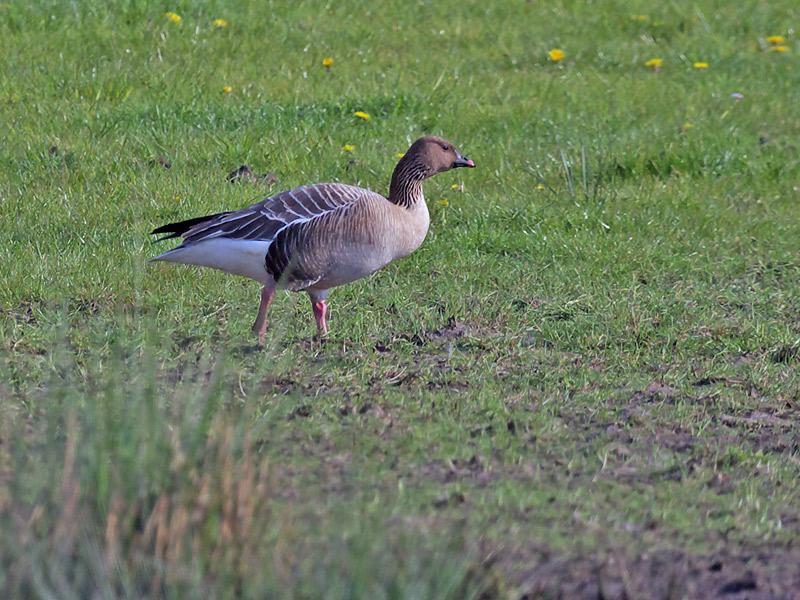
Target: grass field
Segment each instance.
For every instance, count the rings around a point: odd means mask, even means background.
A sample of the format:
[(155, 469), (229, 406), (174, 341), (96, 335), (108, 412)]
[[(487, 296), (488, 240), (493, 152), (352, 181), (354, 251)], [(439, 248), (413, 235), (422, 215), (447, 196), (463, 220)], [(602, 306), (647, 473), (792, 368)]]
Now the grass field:
[[(550, 598), (800, 598), (800, 152), (800, 42), (794, 36), (800, 17), (796, 1), (594, 2), (426, 2), (34, 2), (0, 3), (0, 441), (0, 588), (6, 598)], [(479, 166), (442, 175), (425, 184), (433, 224), (425, 244), (412, 256), (331, 295), (331, 334), (320, 344), (306, 296), (278, 295), (265, 348), (259, 351), (249, 329), (258, 304), (259, 285), (216, 272), (146, 262), (169, 246), (150, 243), (148, 231), (165, 222), (235, 208), (302, 183), (337, 180), (385, 192), (397, 154), (422, 133), (443, 134)], [(225, 174), (242, 164), (276, 175), (278, 183), (228, 183)]]

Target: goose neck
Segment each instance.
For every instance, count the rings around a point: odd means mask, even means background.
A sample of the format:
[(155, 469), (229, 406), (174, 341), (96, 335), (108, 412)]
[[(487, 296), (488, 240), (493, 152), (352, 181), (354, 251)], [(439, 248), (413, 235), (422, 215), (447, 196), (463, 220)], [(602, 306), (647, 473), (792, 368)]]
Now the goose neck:
[(390, 187), (389, 200), (395, 204), (406, 208), (410, 208), (423, 199), (422, 184), (428, 175), (426, 168), (409, 157), (405, 156), (400, 160), (393, 173)]

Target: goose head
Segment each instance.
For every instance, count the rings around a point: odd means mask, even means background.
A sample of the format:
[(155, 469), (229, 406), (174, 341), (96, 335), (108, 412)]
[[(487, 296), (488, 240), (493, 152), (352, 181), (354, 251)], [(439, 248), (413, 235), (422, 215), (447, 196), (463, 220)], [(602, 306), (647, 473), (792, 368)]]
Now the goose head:
[(422, 170), (427, 177), (452, 169), (461, 167), (474, 168), (475, 164), (472, 160), (462, 155), (453, 144), (442, 138), (435, 136), (425, 136), (416, 140), (411, 146), (401, 161), (407, 161), (415, 165)]

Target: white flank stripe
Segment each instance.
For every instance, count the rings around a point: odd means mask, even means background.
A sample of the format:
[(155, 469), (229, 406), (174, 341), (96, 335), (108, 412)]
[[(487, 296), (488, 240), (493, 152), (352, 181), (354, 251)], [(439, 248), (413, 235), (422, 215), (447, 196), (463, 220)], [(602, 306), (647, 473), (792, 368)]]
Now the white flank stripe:
[(271, 275), (266, 271), (265, 257), (272, 240), (245, 240), (226, 238), (211, 238), (185, 246), (177, 247), (151, 259), (155, 261), (167, 261), (214, 268), (233, 274), (245, 276), (265, 284), (272, 280)]

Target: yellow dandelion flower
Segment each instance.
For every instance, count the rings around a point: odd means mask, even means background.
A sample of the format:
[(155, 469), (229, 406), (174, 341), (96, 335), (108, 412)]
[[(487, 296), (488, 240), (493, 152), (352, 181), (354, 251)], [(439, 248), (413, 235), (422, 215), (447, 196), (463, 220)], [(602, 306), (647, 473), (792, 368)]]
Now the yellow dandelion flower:
[(212, 25), (216, 28), (223, 28), (227, 27), (228, 23), (227, 20), (221, 18), (217, 18), (212, 21)]
[(449, 201), (447, 199), (443, 198), (437, 201), (437, 203), (441, 206), (446, 207), (449, 205)]
[(647, 22), (649, 21), (649, 17), (648, 15), (640, 14), (636, 14), (631, 16), (631, 20), (639, 22)]
[(322, 65), (327, 68), (331, 67), (334, 63), (334, 61), (332, 57), (324, 57), (322, 61)]
[(546, 189), (546, 187), (544, 184), (540, 183), (536, 185), (536, 189), (541, 191)]
[(401, 152), (397, 152), (395, 155), (395, 156), (397, 159), (401, 159), (403, 158), (405, 154)]
[(766, 37), (766, 41), (771, 44), (776, 45), (784, 44), (786, 40), (784, 36), (778, 35), (774, 35)]
[(232, 86), (226, 85), (222, 87), (222, 92), (226, 94), (229, 94), (233, 92), (233, 90)]
[(451, 185), (451, 190), (458, 191), (462, 191), (462, 185), (460, 184), (455, 183)]
[(182, 21), (182, 17), (176, 13), (171, 11), (169, 11), (163, 14), (169, 20), (175, 24), (180, 24)]
[(363, 111), (356, 111), (352, 114), (356, 117), (363, 120), (367, 121), (371, 118), (369, 114)]
[(688, 131), (694, 128), (694, 126), (692, 123), (686, 122), (681, 125), (681, 129), (684, 131)]
[(663, 59), (659, 58), (651, 58), (644, 63), (646, 66), (655, 70), (660, 69), (663, 64)]
[(351, 144), (345, 144), (342, 148), (343, 151), (346, 152), (352, 152), (355, 150), (355, 146)]
[(552, 48), (548, 53), (548, 57), (550, 61), (554, 62), (558, 62), (562, 61), (565, 57), (565, 52), (558, 48)]
[(779, 53), (785, 53), (789, 51), (789, 47), (785, 45), (777, 45), (769, 47), (769, 51)]
[(704, 70), (708, 69), (710, 65), (706, 62), (699, 61), (692, 64), (693, 68), (696, 69), (700, 70)]

